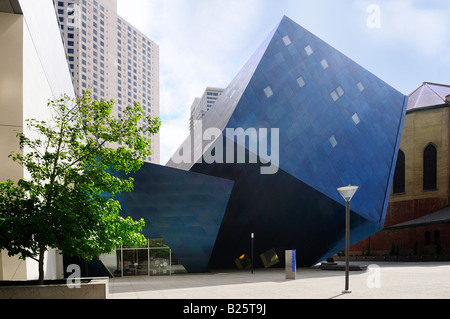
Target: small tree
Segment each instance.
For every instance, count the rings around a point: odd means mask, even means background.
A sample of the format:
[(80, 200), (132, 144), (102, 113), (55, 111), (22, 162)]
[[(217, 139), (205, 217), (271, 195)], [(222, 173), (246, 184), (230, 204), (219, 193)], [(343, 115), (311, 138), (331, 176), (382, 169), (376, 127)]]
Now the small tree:
[(44, 278), (44, 254), (48, 248), (57, 248), (67, 255), (79, 257), (89, 261), (101, 254), (110, 253), (122, 245), (138, 245), (146, 242), (142, 232), (144, 221), (133, 221), (130, 217), (124, 218), (120, 216), (121, 204), (113, 198), (120, 192), (130, 192), (133, 188), (133, 178), (119, 179), (117, 172), (127, 174), (138, 171), (145, 161), (151, 154), (150, 139), (144, 136), (158, 134), (161, 123), (158, 118), (146, 117), (140, 105), (136, 102), (117, 117), (112, 115), (113, 101), (92, 101), (90, 91), (82, 97), (74, 100), (66, 97), (47, 103), (52, 113), (52, 120), (47, 122), (33, 119), (27, 120), (27, 126), (33, 134), (33, 139), (22, 133), (17, 133), (22, 153), (13, 153), (9, 156), (28, 171), (30, 178), (0, 183), (0, 249), (7, 249), (10, 256), (19, 255), (23, 258), (33, 258), (39, 262), (39, 280), (42, 285)]

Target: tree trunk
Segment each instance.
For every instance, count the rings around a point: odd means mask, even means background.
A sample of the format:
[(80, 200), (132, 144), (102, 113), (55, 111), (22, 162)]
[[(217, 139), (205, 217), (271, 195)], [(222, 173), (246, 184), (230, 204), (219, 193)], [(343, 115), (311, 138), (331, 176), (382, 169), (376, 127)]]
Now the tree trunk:
[(44, 283), (44, 274), (45, 276), (44, 269), (44, 262), (45, 248), (45, 244), (41, 243), (40, 242), (39, 253), (39, 285), (43, 285)]

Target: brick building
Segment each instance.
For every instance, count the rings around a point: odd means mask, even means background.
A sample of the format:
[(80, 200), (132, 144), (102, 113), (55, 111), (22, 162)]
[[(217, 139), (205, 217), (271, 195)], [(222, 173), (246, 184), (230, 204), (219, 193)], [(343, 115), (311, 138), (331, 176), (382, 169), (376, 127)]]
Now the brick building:
[(390, 255), (409, 256), (446, 255), (450, 256), (450, 209), (449, 205), (450, 165), (450, 86), (431, 83), (424, 83), (410, 95), (408, 107), (393, 186), (386, 218), (385, 229), (378, 233), (351, 247), (352, 255)]

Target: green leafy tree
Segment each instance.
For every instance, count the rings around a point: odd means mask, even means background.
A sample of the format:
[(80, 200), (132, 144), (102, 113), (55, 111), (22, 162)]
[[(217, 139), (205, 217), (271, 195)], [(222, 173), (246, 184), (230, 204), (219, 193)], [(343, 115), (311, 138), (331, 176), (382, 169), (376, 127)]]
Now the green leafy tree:
[(141, 106), (136, 102), (117, 117), (112, 114), (114, 101), (92, 101), (90, 91), (83, 96), (74, 100), (66, 96), (57, 100), (49, 101), (48, 106), (51, 110), (52, 119), (48, 121), (26, 120), (31, 137), (21, 133), (17, 134), (22, 152), (10, 154), (12, 160), (23, 166), (29, 174), (30, 178), (0, 183), (0, 249), (7, 249), (10, 256), (19, 255), (23, 258), (33, 258), (39, 262), (39, 280), (43, 284), (44, 276), (44, 254), (48, 248), (57, 248), (67, 255), (79, 257), (89, 261), (101, 254), (110, 253), (122, 245), (134, 246), (146, 242), (142, 232), (144, 220), (137, 221), (120, 216), (121, 206), (114, 198), (117, 193), (133, 191), (133, 178), (119, 178), (119, 172), (124, 176), (140, 169), (144, 162), (151, 154), (150, 140), (147, 136), (158, 134), (161, 123), (159, 119), (145, 116)]

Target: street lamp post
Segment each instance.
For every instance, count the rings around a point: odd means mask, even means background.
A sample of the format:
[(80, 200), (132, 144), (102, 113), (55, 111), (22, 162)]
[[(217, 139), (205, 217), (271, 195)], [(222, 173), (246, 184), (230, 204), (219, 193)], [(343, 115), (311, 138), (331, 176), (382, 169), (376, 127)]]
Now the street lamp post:
[(345, 265), (345, 290), (342, 291), (342, 293), (351, 293), (351, 290), (349, 288), (349, 261), (350, 239), (350, 202), (359, 187), (357, 186), (353, 186), (349, 185), (348, 187), (342, 187), (337, 189), (340, 194), (346, 202), (346, 246), (345, 250), (346, 250), (345, 254), (346, 258)]

